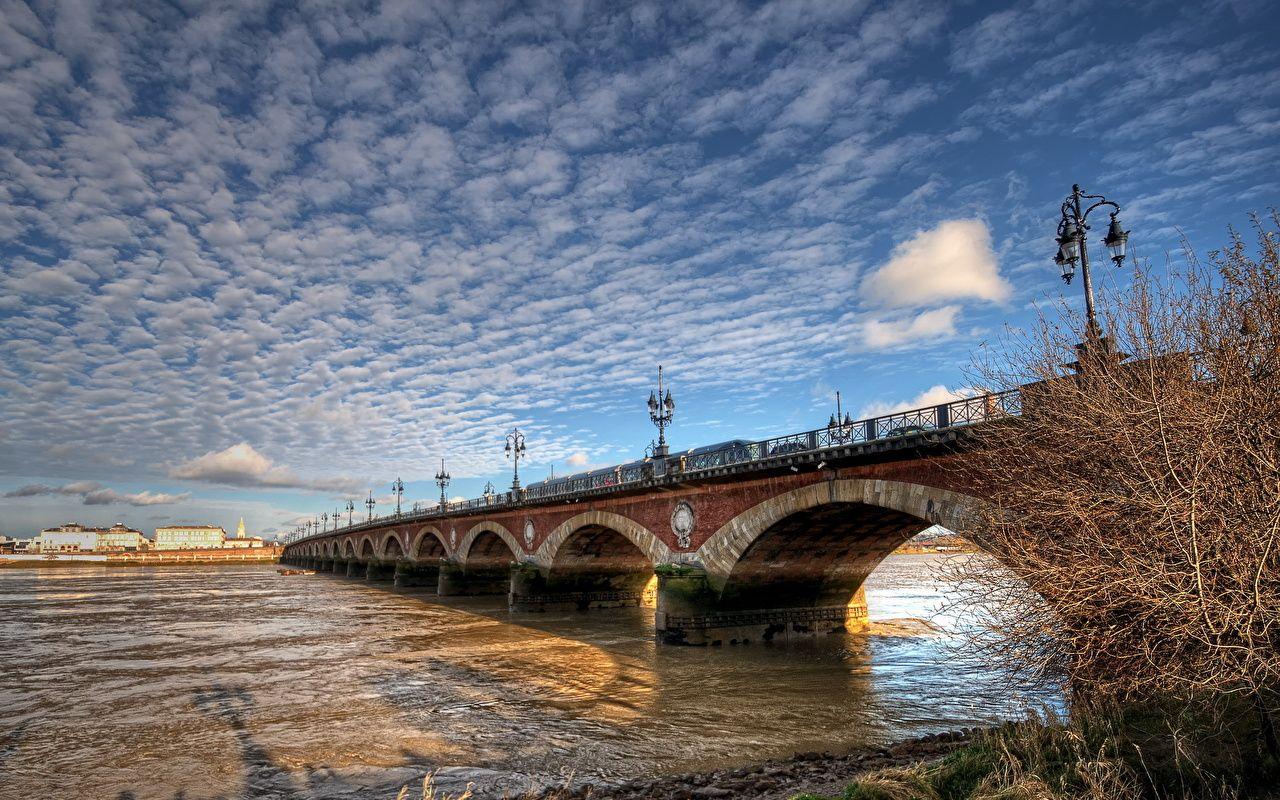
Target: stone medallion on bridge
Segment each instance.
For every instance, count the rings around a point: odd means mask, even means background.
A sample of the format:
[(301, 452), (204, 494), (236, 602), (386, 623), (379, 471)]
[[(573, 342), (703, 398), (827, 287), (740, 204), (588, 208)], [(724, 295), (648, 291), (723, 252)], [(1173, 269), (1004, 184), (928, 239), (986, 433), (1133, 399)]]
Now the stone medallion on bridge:
[(670, 522), (671, 528), (676, 537), (678, 546), (682, 549), (690, 548), (692, 535), (696, 522), (696, 517), (692, 506), (689, 502), (681, 500), (676, 505), (671, 515)]
[(523, 536), (526, 548), (531, 548), (535, 537), (535, 526), (532, 519), (526, 519), (524, 525), (523, 532)]

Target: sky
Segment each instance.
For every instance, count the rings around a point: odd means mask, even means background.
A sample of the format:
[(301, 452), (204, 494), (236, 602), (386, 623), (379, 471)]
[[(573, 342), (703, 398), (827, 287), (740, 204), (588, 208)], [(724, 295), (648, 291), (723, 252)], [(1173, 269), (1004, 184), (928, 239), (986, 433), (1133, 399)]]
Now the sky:
[[(1159, 263), (1178, 256), (1182, 236), (1204, 253), (1280, 198), (1280, 19), (1266, 1), (1100, 3), (994, 2), (483, 2), (17, 2), (0, 0), (0, 533), (21, 536), (67, 521), (140, 527), (199, 521), (270, 537), (372, 492), (381, 513), (392, 508), (391, 481), (405, 480), (404, 507), (440, 496), (432, 480), (444, 457), (453, 498), (511, 484), (503, 437), (515, 425), (527, 435), (524, 482), (635, 459), (656, 435), (644, 405), (662, 363), (678, 407), (669, 435), (673, 450), (824, 426), (838, 389), (854, 417), (940, 402), (961, 391), (973, 352), (1061, 297), (1080, 303), (1079, 283), (1064, 287), (1052, 262), (1058, 207), (1075, 182), (1120, 202), (1134, 252)], [(1100, 283), (1123, 285), (1124, 272), (1098, 266)]]

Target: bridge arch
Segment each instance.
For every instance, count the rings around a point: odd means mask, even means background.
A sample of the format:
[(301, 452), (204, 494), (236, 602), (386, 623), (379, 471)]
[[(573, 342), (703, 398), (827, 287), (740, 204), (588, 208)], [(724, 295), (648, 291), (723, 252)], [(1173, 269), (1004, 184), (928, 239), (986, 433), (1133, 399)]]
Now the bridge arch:
[(355, 542), (350, 538), (346, 538), (343, 542), (342, 548), (343, 558), (347, 560), (355, 559), (356, 554)]
[(328, 540), (324, 546), (325, 556), (328, 558), (336, 557), (337, 551), (336, 543), (332, 540)]
[(410, 539), (409, 556), (413, 561), (432, 560), (447, 557), (449, 552), (445, 535), (435, 526), (428, 525), (421, 527)]
[(501, 524), (491, 521), (483, 521), (473, 526), (461, 539), (455, 552), (456, 559), (465, 567), (473, 564), (473, 549), (476, 562), (483, 560), (491, 563), (505, 555), (494, 539), (503, 543), (510, 552), (510, 560), (519, 561), (524, 560), (525, 552), (513, 535)]
[(716, 530), (695, 553), (703, 570), (676, 572), (659, 579), (658, 631), (664, 642), (710, 644), (813, 636), (862, 626), (868, 619), (863, 583), (886, 556), (911, 537), (936, 523), (963, 532), (967, 516), (979, 501), (970, 496), (920, 484), (874, 479), (829, 480), (787, 491), (743, 511)]
[(367, 563), (377, 557), (377, 550), (375, 545), (371, 536), (366, 535), (360, 539), (359, 554), (359, 561)]
[(382, 541), (381, 552), (381, 558), (384, 560), (398, 560), (404, 556), (404, 551), (401, 543), (401, 539), (398, 532), (394, 531), (384, 537)]
[(705, 566), (713, 584), (720, 588), (753, 544), (777, 524), (794, 515), (836, 505), (857, 505), (893, 511), (919, 521), (921, 530), (936, 524), (954, 531), (962, 531), (968, 514), (978, 501), (971, 496), (922, 484), (872, 479), (843, 479), (816, 483), (781, 494), (742, 512), (724, 524), (707, 539), (696, 552), (697, 559)]
[(553, 566), (565, 543), (586, 529), (600, 528), (613, 531), (630, 541), (649, 561), (651, 566), (672, 561), (673, 554), (669, 547), (642, 525), (624, 516), (606, 511), (591, 510), (576, 515), (560, 524), (547, 536), (532, 558), (540, 567), (549, 568)]

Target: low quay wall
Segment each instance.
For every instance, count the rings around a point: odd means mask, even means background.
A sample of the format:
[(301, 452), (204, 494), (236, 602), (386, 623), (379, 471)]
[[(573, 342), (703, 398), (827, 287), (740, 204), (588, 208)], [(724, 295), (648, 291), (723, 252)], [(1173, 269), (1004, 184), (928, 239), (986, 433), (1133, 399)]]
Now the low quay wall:
[(259, 548), (238, 548), (140, 551), (136, 552), (98, 553), (40, 553), (0, 554), (0, 567), (91, 566), (140, 566), (197, 564), (276, 563), (283, 551), (283, 546), (267, 546)]

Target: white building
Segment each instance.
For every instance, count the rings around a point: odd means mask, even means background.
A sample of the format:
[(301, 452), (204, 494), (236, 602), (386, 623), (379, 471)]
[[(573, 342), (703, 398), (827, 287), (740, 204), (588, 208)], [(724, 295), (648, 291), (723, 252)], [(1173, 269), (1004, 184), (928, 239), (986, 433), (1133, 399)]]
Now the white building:
[(227, 539), (225, 530), (221, 526), (201, 525), (187, 525), (185, 526), (169, 526), (155, 528), (155, 549), (160, 550), (193, 549), (222, 549)]
[(114, 552), (144, 550), (149, 548), (150, 543), (141, 532), (118, 522), (109, 529), (91, 528), (73, 522), (57, 527), (43, 530), (36, 541), (36, 547), (42, 553), (93, 552)]
[(43, 553), (90, 552), (96, 550), (98, 539), (98, 531), (73, 522), (65, 524), (57, 528), (43, 529), (38, 539), (38, 550)]

